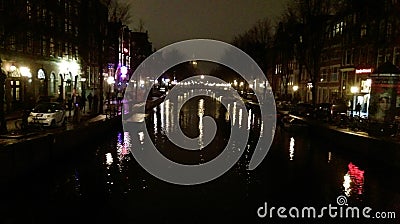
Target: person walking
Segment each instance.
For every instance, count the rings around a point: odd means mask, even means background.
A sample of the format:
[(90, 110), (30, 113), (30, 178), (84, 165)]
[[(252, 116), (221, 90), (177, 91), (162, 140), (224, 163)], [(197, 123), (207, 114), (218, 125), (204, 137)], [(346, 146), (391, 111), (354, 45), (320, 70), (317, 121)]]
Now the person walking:
[(92, 93), (89, 93), (87, 97), (88, 102), (89, 106), (88, 104), (89, 108), (89, 111), (92, 111), (92, 107), (93, 97)]
[(99, 105), (98, 106), (99, 102), (99, 98), (97, 94), (96, 93), (93, 97), (93, 109), (92, 114), (96, 114), (98, 113), (98, 109)]
[(73, 118), (73, 122), (78, 123), (80, 122), (80, 113), (81, 103), (81, 98), (74, 90), (74, 92), (72, 96), (72, 104), (74, 111)]
[(361, 114), (361, 104), (359, 103), (357, 103), (355, 107), (355, 112), (356, 116), (358, 114), (360, 116), (361, 116), (360, 112)]

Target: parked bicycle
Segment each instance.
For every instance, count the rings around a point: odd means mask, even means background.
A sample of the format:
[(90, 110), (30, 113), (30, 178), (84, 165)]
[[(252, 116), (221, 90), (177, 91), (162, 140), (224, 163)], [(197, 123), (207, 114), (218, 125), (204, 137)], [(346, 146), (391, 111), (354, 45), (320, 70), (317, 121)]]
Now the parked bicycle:
[(44, 129), (43, 124), (42, 124), (36, 120), (32, 120), (34, 121), (30, 123), (28, 123), (29, 111), (24, 111), (23, 115), (21, 119), (17, 119), (14, 124), (16, 129), (23, 132), (40, 131)]
[(350, 130), (355, 131), (363, 131), (367, 132), (368, 130), (369, 124), (368, 119), (360, 117), (361, 116), (356, 115), (352, 117), (351, 116), (350, 121), (348, 126)]

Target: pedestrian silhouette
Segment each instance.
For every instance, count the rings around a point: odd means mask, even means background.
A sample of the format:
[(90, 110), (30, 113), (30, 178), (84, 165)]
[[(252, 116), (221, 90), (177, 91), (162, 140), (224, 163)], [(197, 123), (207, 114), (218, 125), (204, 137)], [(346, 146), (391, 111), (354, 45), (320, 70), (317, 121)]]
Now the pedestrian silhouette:
[(89, 111), (92, 111), (92, 105), (93, 97), (92, 93), (89, 93), (87, 97), (88, 102), (89, 106)]
[(361, 109), (361, 104), (359, 103), (357, 103), (356, 107), (355, 105), (355, 110), (356, 114), (360, 115)]

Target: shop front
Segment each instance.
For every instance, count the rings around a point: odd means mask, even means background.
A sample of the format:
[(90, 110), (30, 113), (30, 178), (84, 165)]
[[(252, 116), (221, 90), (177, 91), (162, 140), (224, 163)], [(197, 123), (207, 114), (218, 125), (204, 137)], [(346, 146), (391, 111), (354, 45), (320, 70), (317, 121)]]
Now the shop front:
[(371, 131), (377, 134), (392, 134), (392, 132), (396, 131), (397, 127), (396, 123), (399, 122), (397, 118), (399, 114), (400, 108), (400, 71), (397, 67), (390, 63), (386, 63), (379, 67), (376, 73), (371, 75), (371, 91), (370, 96), (369, 115), (370, 127), (373, 128)]

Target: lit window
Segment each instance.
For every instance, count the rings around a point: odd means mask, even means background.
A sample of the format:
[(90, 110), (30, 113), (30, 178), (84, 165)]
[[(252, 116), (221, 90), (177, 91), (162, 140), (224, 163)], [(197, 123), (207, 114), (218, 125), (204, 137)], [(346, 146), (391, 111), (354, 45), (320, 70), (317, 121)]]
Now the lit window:
[(54, 39), (52, 38), (50, 38), (50, 50), (49, 48), (50, 52), (50, 56), (54, 56), (55, 54), (55, 48)]
[(50, 23), (50, 27), (54, 27), (54, 16), (50, 13), (49, 15), (50, 19), (49, 17)]
[(387, 38), (390, 38), (392, 34), (392, 27), (391, 23), (388, 23), (387, 25), (387, 29), (386, 34)]
[(68, 20), (66, 17), (64, 20), (64, 30), (67, 34), (68, 30)]
[(16, 48), (16, 39), (15, 35), (10, 35), (9, 40), (10, 51), (11, 50), (15, 50)]
[(41, 45), (42, 49), (42, 55), (45, 56), (46, 56), (47, 52), (47, 41), (45, 36), (42, 36), (42, 47)]
[(46, 21), (46, 16), (47, 12), (46, 9), (43, 9), (42, 12), (42, 17), (43, 21)]
[(335, 66), (332, 70), (331, 77), (330, 81), (333, 82), (337, 82), (338, 80), (338, 68), (336, 67)]
[(27, 15), (29, 20), (32, 19), (32, 9), (31, 4), (28, 0), (27, 2), (26, 9)]
[(27, 51), (28, 53), (32, 53), (33, 46), (33, 42), (32, 35), (29, 31), (28, 33), (27, 31), (26, 36), (27, 44), (26, 42), (27, 47)]
[(367, 25), (366, 24), (362, 24), (361, 29), (361, 37), (365, 37), (367, 34)]

